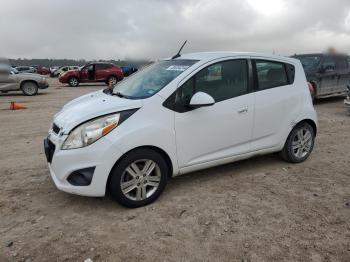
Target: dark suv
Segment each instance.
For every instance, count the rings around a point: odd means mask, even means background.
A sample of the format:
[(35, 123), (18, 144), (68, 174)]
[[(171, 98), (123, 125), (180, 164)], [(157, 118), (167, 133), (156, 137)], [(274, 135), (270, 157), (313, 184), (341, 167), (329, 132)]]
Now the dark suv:
[(347, 86), (350, 85), (350, 58), (348, 55), (336, 54), (323, 54), (317, 53), (315, 54), (309, 54), (297, 55), (293, 56), (301, 61), (308, 81), (313, 85), (313, 92), (312, 94), (313, 98), (319, 98), (346, 94), (347, 90)]

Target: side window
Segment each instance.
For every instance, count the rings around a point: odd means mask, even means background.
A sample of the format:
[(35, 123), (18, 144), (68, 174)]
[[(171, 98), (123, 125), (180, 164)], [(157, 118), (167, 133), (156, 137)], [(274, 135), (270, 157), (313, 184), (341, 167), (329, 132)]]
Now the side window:
[(258, 89), (261, 90), (267, 89), (275, 87), (287, 85), (289, 84), (288, 77), (285, 64), (280, 62), (261, 60), (256, 60), (255, 62), (256, 66), (256, 70), (258, 85)]
[(322, 67), (324, 70), (329, 71), (335, 70), (335, 63), (332, 57), (325, 57), (323, 61)]
[(338, 57), (336, 60), (336, 68), (340, 70), (343, 70), (348, 68), (348, 63), (346, 58), (344, 57)]
[(212, 96), (216, 102), (218, 102), (232, 98), (248, 93), (248, 68), (246, 60), (241, 59), (239, 60), (233, 60), (216, 63), (205, 68), (200, 71), (183, 85), (180, 94), (180, 98), (184, 103), (188, 103), (194, 93), (199, 92), (204, 92)]
[(112, 65), (108, 64), (96, 64), (96, 70), (103, 70), (108, 69), (112, 67)]
[(95, 70), (100, 70), (104, 69), (104, 65), (102, 64), (96, 64), (95, 66)]

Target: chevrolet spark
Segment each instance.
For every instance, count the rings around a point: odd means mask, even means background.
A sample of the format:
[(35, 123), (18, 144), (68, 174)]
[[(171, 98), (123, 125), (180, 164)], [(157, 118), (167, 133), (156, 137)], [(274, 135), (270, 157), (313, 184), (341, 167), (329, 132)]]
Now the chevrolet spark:
[(58, 189), (75, 194), (87, 196), (103, 196), (108, 192), (119, 203), (128, 207), (139, 207), (150, 203), (157, 199), (164, 189), (169, 178), (186, 173), (264, 154), (279, 152), (284, 160), (294, 163), (300, 163), (308, 158), (313, 149), (317, 127), (317, 119), (308, 87), (304, 71), (300, 62), (296, 59), (252, 53), (213, 52), (188, 54), (156, 62), (119, 83), (113, 88), (98, 91), (78, 98), (68, 103), (56, 114), (48, 136), (44, 141), (45, 152), (51, 176)]

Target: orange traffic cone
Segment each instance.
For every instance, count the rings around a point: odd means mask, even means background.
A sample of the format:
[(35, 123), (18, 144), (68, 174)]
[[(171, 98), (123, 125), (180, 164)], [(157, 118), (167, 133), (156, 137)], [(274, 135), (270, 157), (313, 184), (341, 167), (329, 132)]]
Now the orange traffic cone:
[(27, 107), (22, 104), (14, 102), (11, 102), (10, 106), (10, 110), (14, 110), (27, 109)]

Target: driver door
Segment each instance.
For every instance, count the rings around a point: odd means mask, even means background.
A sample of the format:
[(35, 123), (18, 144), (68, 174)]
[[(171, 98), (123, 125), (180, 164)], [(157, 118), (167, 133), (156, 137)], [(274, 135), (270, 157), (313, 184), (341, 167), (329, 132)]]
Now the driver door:
[(82, 82), (87, 82), (91, 80), (94, 80), (95, 76), (94, 75), (94, 65), (92, 64), (86, 66), (81, 69), (80, 80)]
[[(175, 127), (178, 159), (180, 168), (188, 167), (208, 162), (222, 159), (249, 152), (252, 133), (254, 104), (254, 93), (249, 93), (248, 71), (248, 62), (245, 58), (220, 62), (213, 64), (203, 69), (192, 77), (179, 88), (177, 92), (176, 103), (184, 106), (180, 106), (175, 114)], [(200, 91), (206, 93), (214, 98), (215, 104), (211, 106), (192, 109), (188, 106), (190, 99), (195, 93)]]
[(17, 88), (16, 78), (17, 78), (15, 74), (13, 74), (9, 71), (5, 70), (1, 70), (0, 73), (0, 90), (6, 91), (7, 90), (16, 90)]
[(327, 55), (324, 59), (322, 66), (321, 80), (321, 84), (319, 90), (318, 89), (319, 94), (329, 94), (333, 92), (337, 89), (338, 82), (338, 78), (337, 73), (335, 66), (335, 62), (332, 57), (328, 56)]

